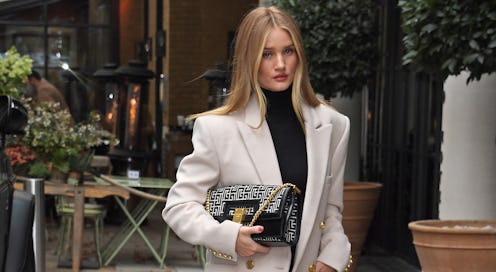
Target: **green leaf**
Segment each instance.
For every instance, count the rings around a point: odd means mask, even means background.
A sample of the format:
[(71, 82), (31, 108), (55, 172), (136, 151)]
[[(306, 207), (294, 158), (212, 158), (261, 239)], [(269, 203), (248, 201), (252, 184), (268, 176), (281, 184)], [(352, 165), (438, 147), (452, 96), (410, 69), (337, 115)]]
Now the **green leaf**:
[(426, 25), (422, 28), (421, 33), (430, 33), (438, 28), (438, 26), (434, 24), (428, 24)]
[(465, 64), (469, 64), (475, 61), (480, 55), (481, 54), (475, 53), (473, 54), (468, 55), (463, 58), (463, 63)]
[(492, 48), (490, 49), (495, 48), (496, 48), (496, 40), (492, 40), (488, 45), (488, 48)]
[(448, 59), (442, 64), (441, 68), (444, 69), (451, 69), (448, 67), (453, 67), (455, 64), (455, 60), (453, 59)]
[(472, 39), (469, 41), (469, 46), (474, 49), (477, 50), (481, 49), (480, 48), (476, 40)]
[(409, 63), (413, 61), (416, 57), (417, 55), (417, 51), (411, 50), (413, 51), (410, 51), (406, 54), (403, 56), (403, 63), (404, 65)]
[(477, 59), (480, 64), (483, 64), (484, 62), (484, 56), (480, 54), (477, 58)]

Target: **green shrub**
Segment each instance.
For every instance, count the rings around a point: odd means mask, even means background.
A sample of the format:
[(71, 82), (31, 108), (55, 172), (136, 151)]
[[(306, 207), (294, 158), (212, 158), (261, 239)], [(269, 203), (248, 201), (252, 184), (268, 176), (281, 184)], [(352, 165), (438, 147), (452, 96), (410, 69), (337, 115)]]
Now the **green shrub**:
[(444, 78), (450, 75), (458, 75), (462, 70), (470, 73), (467, 83), (475, 79), (479, 80), (482, 74), (496, 71), (496, 1), (484, 1), (476, 0), (472, 1), (460, 0), (443, 1), (429, 0), (399, 0), (402, 16), (402, 27), (404, 34), (403, 42), (405, 47), (405, 53), (403, 57), (403, 65), (412, 63), (423, 69), (440, 73)]

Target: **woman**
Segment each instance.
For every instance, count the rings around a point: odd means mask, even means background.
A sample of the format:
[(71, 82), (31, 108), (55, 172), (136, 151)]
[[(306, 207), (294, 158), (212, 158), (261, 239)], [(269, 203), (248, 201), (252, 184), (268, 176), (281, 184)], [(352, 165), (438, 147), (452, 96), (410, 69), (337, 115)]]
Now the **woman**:
[[(234, 55), (230, 95), (222, 107), (197, 115), (192, 140), (195, 151), (182, 160), (177, 173), (177, 181), (169, 192), (168, 201), (162, 213), (164, 220), (180, 238), (192, 244), (199, 244), (208, 248), (205, 271), (322, 271), (343, 271), (348, 263), (350, 245), (341, 225), (342, 211), (343, 178), (349, 132), (349, 120), (316, 97), (310, 84), (303, 51), (301, 34), (293, 19), (286, 13), (275, 7), (259, 7), (247, 14), (241, 23), (237, 33)], [(296, 247), (265, 247), (253, 241), (250, 235), (263, 232), (263, 226), (246, 227), (228, 220), (219, 223), (206, 212), (203, 205), (209, 188), (238, 184), (280, 184), (284, 181), (294, 183), (305, 193), (299, 241)]]

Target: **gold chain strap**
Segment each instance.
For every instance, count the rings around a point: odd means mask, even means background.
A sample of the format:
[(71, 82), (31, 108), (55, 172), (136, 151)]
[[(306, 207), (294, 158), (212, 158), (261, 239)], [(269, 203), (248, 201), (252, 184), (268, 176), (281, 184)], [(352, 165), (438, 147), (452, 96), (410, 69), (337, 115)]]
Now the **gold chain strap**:
[(279, 191), (286, 187), (292, 187), (294, 191), (298, 193), (301, 191), (293, 184), (289, 183), (285, 183), (281, 185), (280, 185), (275, 189), (274, 189), (268, 197), (254, 215), (249, 225), (251, 228), (261, 215), (261, 214), (267, 207)]
[(210, 200), (211, 190), (208, 190), (207, 193), (205, 206), (205, 210), (209, 213), (210, 213)]

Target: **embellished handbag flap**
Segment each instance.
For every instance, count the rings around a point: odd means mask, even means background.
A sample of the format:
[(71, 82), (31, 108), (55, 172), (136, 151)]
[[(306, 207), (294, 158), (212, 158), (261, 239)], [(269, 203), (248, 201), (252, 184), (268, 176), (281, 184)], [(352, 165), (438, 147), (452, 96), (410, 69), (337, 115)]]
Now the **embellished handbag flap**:
[[(209, 208), (209, 212), (217, 221), (221, 222), (225, 220), (233, 220), (236, 208), (243, 208), (245, 212), (242, 223), (250, 222), (257, 211), (262, 205), (264, 201), (268, 198), (272, 191), (276, 189), (279, 185), (266, 185), (248, 184), (246, 185), (237, 185), (225, 187), (221, 187), (210, 191)], [(258, 219), (259, 220), (274, 220), (281, 219), (283, 213), (283, 209), (289, 204), (293, 193), (291, 188), (287, 187), (277, 192), (275, 196), (269, 204), (263, 211)]]

